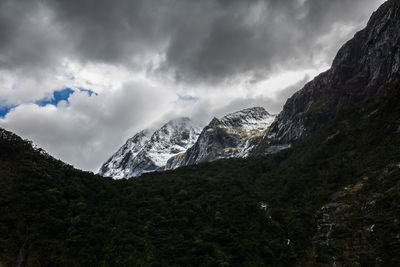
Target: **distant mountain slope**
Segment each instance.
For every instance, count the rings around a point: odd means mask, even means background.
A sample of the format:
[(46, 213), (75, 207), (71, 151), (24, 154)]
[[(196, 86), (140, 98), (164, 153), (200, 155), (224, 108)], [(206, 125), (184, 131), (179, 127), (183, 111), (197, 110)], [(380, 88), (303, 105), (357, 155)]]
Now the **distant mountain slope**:
[(194, 144), (200, 134), (201, 128), (193, 123), (189, 118), (178, 118), (180, 119), (171, 120), (153, 133), (147, 130), (140, 132), (126, 142), (100, 169), (99, 174), (105, 176), (109, 176), (115, 178), (125, 178), (133, 176), (138, 176), (145, 172), (162, 170), (166, 164), (168, 159), (175, 155), (185, 151)]
[(173, 169), (182, 166), (194, 165), (201, 162), (210, 161), (223, 158), (240, 157), (246, 157), (258, 143), (266, 130), (271, 124), (276, 116), (270, 115), (263, 107), (255, 107), (246, 109), (233, 113), (227, 115), (219, 119), (215, 118), (204, 128), (195, 144), (184, 153), (178, 155), (168, 160), (166, 169)]

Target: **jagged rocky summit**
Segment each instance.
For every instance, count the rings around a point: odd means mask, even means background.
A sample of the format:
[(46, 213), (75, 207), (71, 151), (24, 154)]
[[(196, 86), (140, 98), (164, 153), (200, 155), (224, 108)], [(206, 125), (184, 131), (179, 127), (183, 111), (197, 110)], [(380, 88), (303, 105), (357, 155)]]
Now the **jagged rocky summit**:
[(147, 130), (141, 131), (127, 141), (100, 169), (99, 174), (116, 178), (125, 178), (134, 176), (138, 176), (146, 172), (174, 169), (178, 167), (196, 164), (200, 162), (210, 161), (222, 158), (239, 157), (247, 157), (258, 144), (264, 135), (265, 130), (269, 127), (276, 117), (270, 114), (263, 107), (253, 107), (229, 114), (219, 119), (215, 118), (203, 129), (196, 125), (188, 118), (183, 118), (170, 121), (154, 133)]
[(164, 168), (168, 159), (177, 154), (184, 152), (195, 143), (201, 131), (201, 127), (195, 124), (188, 118), (181, 118), (172, 120), (165, 124), (159, 129), (153, 132), (148, 130), (141, 131), (131, 138), (127, 140), (125, 144), (103, 164), (98, 173), (103, 176), (108, 176), (116, 178), (124, 178), (141, 175), (142, 173), (160, 170)]
[(254, 148), (260, 141), (264, 133), (274, 120), (276, 116), (269, 114), (263, 107), (255, 107), (246, 109), (233, 113), (227, 115), (219, 119), (215, 118), (204, 128), (195, 144), (184, 153), (175, 156), (168, 160), (165, 169), (173, 169), (178, 167), (191, 165), (223, 158), (240, 157), (246, 157), (251, 153)]

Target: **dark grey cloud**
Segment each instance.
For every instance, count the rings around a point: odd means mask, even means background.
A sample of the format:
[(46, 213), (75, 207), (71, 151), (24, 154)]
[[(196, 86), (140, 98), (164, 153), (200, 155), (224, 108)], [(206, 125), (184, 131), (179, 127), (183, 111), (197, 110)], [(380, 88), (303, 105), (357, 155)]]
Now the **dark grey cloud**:
[(63, 25), (64, 30), (68, 34), (75, 46), (77, 54), (83, 59), (116, 63), (126, 63), (133, 57), (139, 57), (149, 51), (150, 53), (154, 49), (159, 49), (167, 39), (167, 32), (163, 31), (163, 19), (165, 11), (164, 8), (169, 1), (163, 1), (162, 5), (153, 1), (131, 1), (127, 0), (111, 1), (103, 0), (93, 1), (89, 0), (77, 1), (56, 1), (50, 0), (45, 2), (55, 13), (55, 20)]
[(35, 1), (9, 1), (5, 0), (0, 2), (0, 67), (7, 69), (21, 67), (27, 64), (40, 65), (41, 62), (49, 62), (49, 57), (51, 57), (52, 51), (45, 48), (53, 45), (51, 33), (50, 36), (40, 30), (40, 26), (41, 9), (39, 3)]
[(64, 57), (74, 57), (80, 60), (130, 65), (132, 67), (141, 67), (156, 54), (164, 55), (165, 59), (160, 66), (152, 67), (162, 74), (166, 73), (173, 74), (176, 79), (188, 82), (219, 82), (244, 73), (252, 75), (267, 75), (279, 67), (296, 69), (315, 64), (315, 59), (330, 60), (338, 47), (349, 36), (343, 36), (343, 41), (335, 38), (323, 43), (316, 42), (321, 35), (329, 33), (336, 24), (352, 25), (364, 20), (382, 1), (378, 0), (334, 0), (330, 1), (312, 0), (232, 0), (228, 1), (218, 0), (191, 1), (187, 0), (110, 0), (37, 0), (23, 1), (3, 0), (0, 5), (0, 67), (20, 67), (35, 65), (53, 64)]
[[(377, 0), (336, 0), (330, 1), (312, 0), (298, 1), (294, 0), (264, 1), (239, 1), (223, 1), (216, 15), (210, 16), (206, 13), (204, 17), (205, 25), (207, 34), (201, 33), (199, 36), (197, 31), (177, 31), (167, 52), (167, 60), (165, 64), (175, 70), (178, 77), (182, 77), (188, 80), (202, 80), (207, 79), (218, 80), (246, 72), (256, 75), (260, 73), (267, 75), (277, 67), (289, 68), (303, 68), (314, 64), (315, 57), (324, 57), (320, 60), (330, 60), (338, 48), (349, 36), (342, 36), (342, 40), (336, 36), (325, 43), (317, 43), (318, 38), (322, 35), (330, 33), (335, 26), (342, 24), (347, 25), (357, 24), (371, 14), (371, 10), (379, 4)], [(185, 46), (187, 40), (195, 41), (198, 46)], [(332, 46), (322, 54), (327, 44)]]

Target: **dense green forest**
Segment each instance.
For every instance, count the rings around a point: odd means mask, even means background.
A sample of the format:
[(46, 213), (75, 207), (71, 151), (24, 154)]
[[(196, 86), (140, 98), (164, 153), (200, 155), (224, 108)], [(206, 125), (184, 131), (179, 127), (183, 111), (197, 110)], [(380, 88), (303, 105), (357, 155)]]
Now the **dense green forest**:
[[(275, 121), (267, 130), (251, 157), (240, 159), (226, 159), (184, 167), (171, 171), (148, 173), (136, 178), (116, 180), (79, 170), (54, 158), (28, 141), (0, 128), (0, 266), (233, 266), (400, 266), (400, 33), (400, 0), (387, 0), (372, 16), (366, 28), (360, 31), (340, 49), (332, 64), (332, 68), (321, 74), (289, 98)], [(291, 144), (289, 148), (270, 155), (264, 155), (271, 145)], [(42, 57), (43, 48), (32, 52)]]
[[(75, 169), (32, 147), (31, 143), (3, 130), (0, 142), (0, 265), (8, 266), (26, 260), (28, 266), (255, 266), (328, 265), (335, 261), (347, 264), (394, 266), (400, 264), (400, 209), (400, 123), (399, 90), (393, 90), (394, 94), (384, 99), (376, 99), (342, 111), (332, 120), (324, 124), (308, 125), (310, 131), (290, 148), (273, 155), (256, 156), (246, 159), (221, 160), (166, 172), (146, 174), (134, 179), (113, 180)], [(331, 244), (327, 246), (316, 239), (318, 214), (323, 206), (346, 187), (353, 189), (343, 197), (346, 207), (337, 220), (329, 236)], [(365, 228), (373, 224), (373, 231)]]

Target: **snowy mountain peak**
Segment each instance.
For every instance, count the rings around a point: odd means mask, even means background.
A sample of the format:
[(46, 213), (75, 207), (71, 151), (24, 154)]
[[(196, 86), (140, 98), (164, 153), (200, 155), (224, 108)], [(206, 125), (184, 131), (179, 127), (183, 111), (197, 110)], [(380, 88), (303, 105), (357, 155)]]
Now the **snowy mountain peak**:
[(104, 163), (100, 169), (99, 174), (104, 176), (108, 176), (116, 178), (121, 178), (125, 177), (130, 174), (130, 169), (129, 164), (137, 155), (142, 149), (149, 140), (152, 134), (149, 130), (143, 130), (136, 134), (131, 138), (129, 138), (123, 146), (116, 152)]
[(238, 111), (227, 115), (223, 117), (219, 120), (222, 126), (226, 128), (227, 131), (232, 133), (237, 132), (236, 130), (240, 130), (241, 133), (248, 135), (254, 135), (259, 134), (265, 130), (267, 125), (268, 126), (274, 121), (275, 117), (267, 112), (263, 107), (255, 107), (253, 108), (249, 108)]
[(210, 161), (221, 158), (240, 157), (246, 157), (260, 141), (266, 130), (274, 120), (275, 116), (271, 115), (263, 107), (254, 107), (231, 113), (221, 118), (213, 118), (209, 124), (203, 129), (186, 117), (179, 118), (171, 120), (155, 131), (151, 132), (147, 130), (140, 132), (128, 140), (102, 167), (99, 173), (104, 176), (111, 176), (115, 178), (123, 178), (142, 175), (142, 173), (176, 168), (176, 167), (190, 165), (205, 161)]
[(262, 107), (252, 107), (254, 108), (249, 108), (228, 114), (225, 116), (221, 118), (221, 121), (231, 122), (237, 120), (235, 121), (240, 121), (244, 123), (248, 121), (261, 120), (265, 118), (267, 116), (272, 116)]
[(271, 115), (263, 107), (255, 107), (242, 110), (237, 112), (231, 113), (219, 119), (213, 118), (211, 121), (203, 130), (195, 144), (184, 153), (171, 158), (167, 163), (165, 169), (173, 169), (182, 166), (191, 165), (206, 161), (210, 161), (221, 158), (240, 157), (247, 157), (249, 154), (262, 138), (267, 128), (271, 125), (276, 116)]
[(171, 120), (155, 131), (151, 132), (147, 130), (140, 132), (128, 140), (100, 169), (99, 174), (116, 178), (124, 178), (133, 176), (137, 176), (145, 172), (155, 171), (163, 169), (168, 159), (176, 155), (185, 151), (194, 144), (201, 131), (201, 127), (197, 126), (187, 117)]
[(154, 165), (160, 168), (164, 167), (168, 159), (175, 155), (185, 151), (196, 142), (197, 138), (201, 132), (201, 128), (196, 125), (188, 118), (185, 117), (172, 120), (165, 124), (159, 129), (153, 133), (149, 142), (145, 146), (146, 155), (153, 161)]

